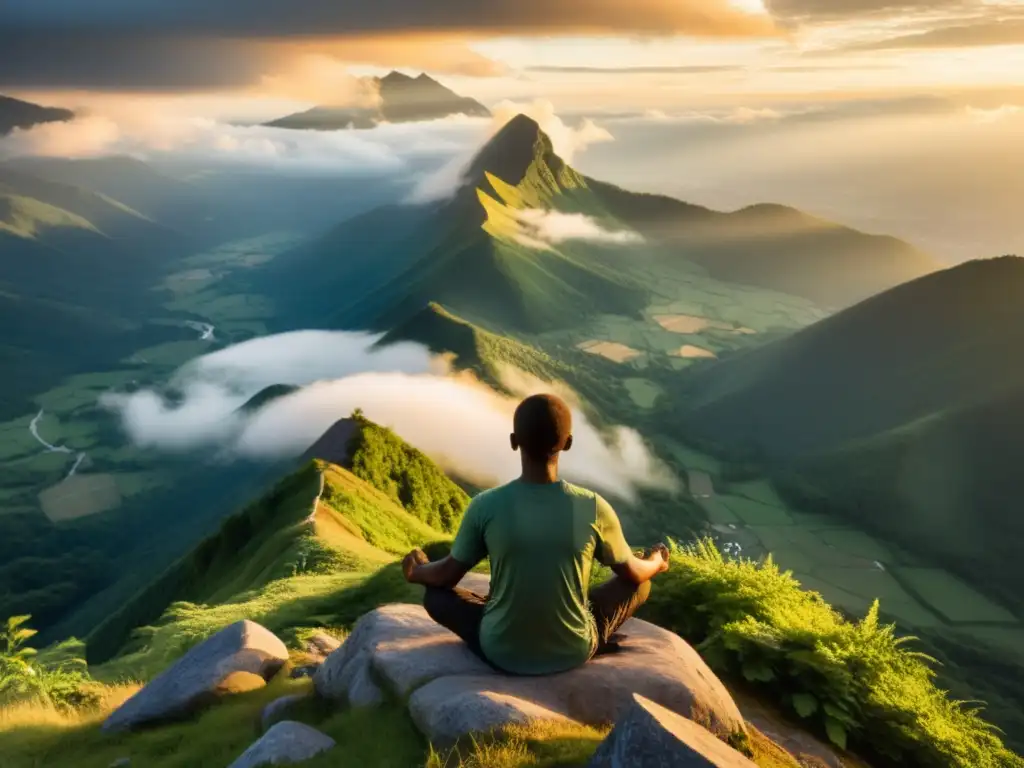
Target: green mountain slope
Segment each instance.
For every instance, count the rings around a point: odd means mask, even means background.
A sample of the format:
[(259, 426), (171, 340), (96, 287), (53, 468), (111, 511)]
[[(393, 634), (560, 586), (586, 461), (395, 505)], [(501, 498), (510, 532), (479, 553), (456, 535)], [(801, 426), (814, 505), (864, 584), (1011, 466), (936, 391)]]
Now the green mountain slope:
[(57, 108), (45, 107), (6, 96), (0, 95), (0, 136), (7, 135), (15, 129), (27, 129), (37, 125), (52, 122), (61, 122), (73, 119), (75, 115), (69, 110)]
[[(338, 459), (347, 466), (308, 458), (300, 469), (239, 512), (225, 520), (217, 530), (94, 629), (88, 639), (90, 661), (103, 662), (115, 655), (135, 628), (156, 621), (173, 602), (220, 604), (286, 576), (370, 572), (416, 546), (446, 539), (454, 531), (469, 500), (464, 491), (447, 478), (435, 464), (390, 431), (368, 421), (358, 414), (337, 424), (310, 449), (310, 457), (344, 448)], [(342, 446), (332, 438), (344, 431)], [(347, 580), (326, 585), (333, 589)]]
[(26, 398), (55, 385), (63, 376), (117, 360), (141, 344), (140, 329), (153, 304), (144, 289), (153, 284), (185, 242), (182, 236), (104, 195), (0, 166), (0, 309), (5, 331), (0, 343), (0, 360), (20, 375), (8, 379), (0, 390), (0, 413), (14, 415), (27, 411)]
[(337, 325), (385, 330), (407, 321), (434, 300), (465, 318), (500, 330), (537, 332), (577, 324), (582, 316), (603, 312), (634, 314), (647, 303), (648, 289), (614, 258), (622, 250), (574, 242), (541, 247), (526, 243), (515, 219), (519, 210), (549, 208), (609, 219), (588, 189), (585, 180), (554, 154), (550, 140), (531, 119), (521, 116), (508, 124), (482, 151), (467, 174), (468, 182), (451, 200), (439, 205), (380, 209), (346, 223), (321, 240), (276, 261), (275, 282), (299, 266), (317, 270), (325, 279), (311, 287), (302, 307), (330, 314)]
[[(282, 298), (281, 313), (344, 327), (386, 330), (404, 323), (434, 301), (470, 322), (500, 333), (538, 333), (580, 326), (599, 313), (637, 317), (659, 294), (673, 299), (701, 275), (807, 296), (832, 304), (843, 304), (932, 270), (930, 259), (900, 241), (873, 237), (778, 206), (760, 206), (727, 215), (663, 197), (632, 193), (583, 176), (557, 156), (550, 140), (533, 120), (520, 114), (484, 146), (464, 174), (464, 184), (449, 201), (427, 205), (382, 207), (342, 224), (322, 238), (278, 259), (268, 272), (265, 290)], [(300, 294), (292, 288), (298, 274), (305, 280)]]
[(763, 287), (808, 298), (825, 307), (843, 307), (938, 269), (940, 265), (930, 256), (897, 238), (868, 234), (779, 205), (761, 204), (726, 214), (661, 196), (629, 193), (609, 185), (591, 182), (592, 189), (617, 216), (651, 240), (672, 249), (678, 256), (701, 265), (718, 279)]
[(504, 388), (502, 376), (505, 365), (547, 380), (566, 378), (569, 373), (569, 367), (536, 348), (516, 340), (489, 332), (453, 314), (438, 304), (432, 302), (427, 307), (387, 332), (377, 344), (381, 346), (407, 341), (419, 342), (436, 354), (451, 354), (456, 369), (473, 371), (480, 379), (498, 390)]
[(928, 276), (889, 291), (782, 340), (722, 362), (695, 375), (681, 390), (687, 412), (677, 425), (734, 455), (768, 463), (788, 479), (784, 486), (805, 506), (842, 512), (914, 550), (953, 564), (962, 575), (1019, 605), (1024, 576), (1017, 565), (1024, 526), (1013, 510), (1024, 487), (1017, 467), (1023, 454), (1024, 363), (1019, 353), (1024, 343), (1024, 259), (1006, 258), (973, 262)]
[(190, 231), (202, 226), (213, 211), (213, 204), (198, 187), (168, 176), (142, 161), (125, 156), (77, 159), (33, 157), (17, 158), (1, 165), (0, 168), (22, 173), (44, 180), (83, 189), (129, 205), (135, 211), (154, 222), (183, 231)]

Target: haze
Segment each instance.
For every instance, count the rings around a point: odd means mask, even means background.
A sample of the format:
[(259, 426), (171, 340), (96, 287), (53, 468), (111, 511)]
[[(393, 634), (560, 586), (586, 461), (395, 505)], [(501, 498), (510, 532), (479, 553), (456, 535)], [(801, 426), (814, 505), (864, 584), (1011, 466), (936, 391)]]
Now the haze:
[[(770, 199), (872, 231), (898, 235), (950, 262), (1020, 250), (1024, 242), (1024, 4), (1016, 0), (969, 0), (898, 3), (881, 0), (717, 0), (713, 2), (650, 0), (625, 6), (611, 2), (490, 3), (467, 14), (459, 3), (390, 2), (371, 9), (339, 4), (269, 2), (241, 13), (232, 1), (180, 9), (160, 0), (124, 5), (47, 0), (0, 11), (0, 91), (35, 102), (78, 109), (83, 116), (71, 126), (44, 126), (0, 141), (2, 154), (152, 154), (173, 149), (192, 159), (262, 162), (302, 172), (392, 174), (411, 190), (413, 200), (433, 199), (458, 182), (459, 164), (490, 130), (485, 121), (459, 120), (421, 132), (393, 125), (345, 136), (272, 136), (238, 127), (320, 104), (366, 105), (375, 98), (359, 77), (393, 69), (433, 74), (458, 93), (478, 99), (500, 116), (525, 104), (541, 104), (595, 148), (574, 160), (583, 171), (634, 188), (667, 193), (726, 209)], [(62, 56), (44, 55), (59, 37)]]

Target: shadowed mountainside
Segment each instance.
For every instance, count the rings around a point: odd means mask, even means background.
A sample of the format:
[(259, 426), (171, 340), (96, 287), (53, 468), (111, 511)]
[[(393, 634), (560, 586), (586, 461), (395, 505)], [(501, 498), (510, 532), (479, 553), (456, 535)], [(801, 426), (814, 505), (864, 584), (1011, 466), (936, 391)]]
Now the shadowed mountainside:
[(28, 129), (44, 123), (69, 121), (75, 117), (74, 112), (65, 109), (42, 106), (10, 97), (0, 95), (0, 136), (6, 135), (17, 129)]
[(982, 582), (1019, 606), (1024, 581), (1018, 563), (1024, 528), (1015, 510), (1022, 487), (1018, 459), (1024, 452), (1024, 326), (1024, 258), (1006, 257), (969, 263), (904, 284), (783, 339), (704, 369), (683, 385), (681, 395), (687, 411), (677, 425), (734, 455), (775, 466), (789, 489), (806, 507), (839, 511), (916, 550), (955, 564), (969, 578)]

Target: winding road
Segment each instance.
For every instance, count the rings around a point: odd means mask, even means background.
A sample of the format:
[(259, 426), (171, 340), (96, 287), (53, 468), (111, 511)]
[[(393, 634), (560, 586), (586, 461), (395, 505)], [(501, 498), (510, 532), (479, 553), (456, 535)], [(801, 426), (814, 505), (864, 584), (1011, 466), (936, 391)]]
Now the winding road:
[[(39, 433), (38, 425), (45, 412), (42, 408), (30, 423), (29, 428), (32, 435), (46, 450), (49, 453), (73, 454), (75, 452), (66, 446), (55, 446), (46, 441)], [(69, 478), (75, 475), (79, 467), (88, 455), (84, 452), (79, 452), (75, 461), (65, 479)]]
[(214, 334), (215, 326), (210, 324), (193, 321), (186, 321), (185, 325), (200, 333), (199, 340), (204, 341), (214, 340)]

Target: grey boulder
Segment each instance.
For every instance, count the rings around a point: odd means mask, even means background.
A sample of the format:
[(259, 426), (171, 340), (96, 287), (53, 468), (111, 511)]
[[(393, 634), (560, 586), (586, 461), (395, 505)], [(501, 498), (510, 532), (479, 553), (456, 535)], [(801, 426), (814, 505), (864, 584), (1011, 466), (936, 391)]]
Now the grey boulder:
[(102, 729), (109, 732), (122, 731), (187, 717), (225, 694), (263, 684), (279, 671), (288, 659), (288, 652), (283, 642), (267, 629), (251, 621), (245, 620), (231, 625), (197, 645), (171, 666), (147, 684), (108, 717)]
[(293, 694), (280, 697), (271, 702), (264, 707), (261, 714), (261, 730), (265, 732), (278, 722), (284, 720), (288, 710), (307, 698), (307, 694)]
[(336, 743), (329, 737), (309, 726), (294, 721), (282, 721), (272, 727), (228, 767), (231, 768), (255, 768), (259, 766), (288, 764), (306, 761), (334, 747)]
[(673, 633), (634, 618), (620, 630), (624, 637), (620, 652), (601, 656), (567, 673), (536, 678), (501, 675), (473, 654), (455, 635), (434, 623), (419, 605), (387, 605), (362, 617), (342, 647), (330, 655), (313, 678), (320, 695), (355, 706), (378, 704), (389, 693), (408, 702), (410, 714), (421, 731), (438, 746), (446, 746), (464, 735), (537, 719), (564, 720), (596, 726), (616, 723), (630, 704), (632, 694), (638, 693), (680, 715), (706, 718), (713, 729), (722, 734), (745, 730), (743, 719), (729, 693), (693, 648)]
[(638, 695), (634, 695), (625, 713), (593, 756), (587, 768), (757, 768), (753, 762), (699, 725)]

